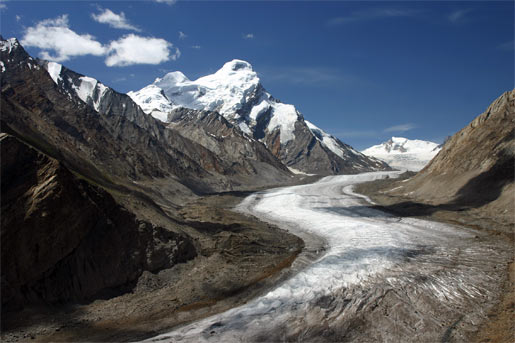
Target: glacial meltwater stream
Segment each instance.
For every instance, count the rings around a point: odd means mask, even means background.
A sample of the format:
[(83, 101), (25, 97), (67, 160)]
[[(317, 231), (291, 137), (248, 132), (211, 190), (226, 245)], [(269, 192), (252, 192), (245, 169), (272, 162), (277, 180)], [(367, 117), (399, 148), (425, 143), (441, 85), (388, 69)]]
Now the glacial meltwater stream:
[(352, 192), (352, 184), (385, 177), (396, 173), (379, 172), (355, 175), (331, 176), (312, 184), (273, 189), (253, 194), (244, 200), (236, 209), (288, 229), (291, 233), (312, 234), (326, 242), (326, 248), (319, 258), (265, 294), (241, 306), (211, 317), (189, 324), (148, 340), (161, 342), (306, 341), (465, 341), (469, 335), (485, 317), (499, 291), (498, 287), (502, 280), (501, 265), (510, 251), (509, 247), (499, 249), (499, 243), (477, 232), (440, 223), (408, 218), (399, 218), (366, 206), (366, 199)]

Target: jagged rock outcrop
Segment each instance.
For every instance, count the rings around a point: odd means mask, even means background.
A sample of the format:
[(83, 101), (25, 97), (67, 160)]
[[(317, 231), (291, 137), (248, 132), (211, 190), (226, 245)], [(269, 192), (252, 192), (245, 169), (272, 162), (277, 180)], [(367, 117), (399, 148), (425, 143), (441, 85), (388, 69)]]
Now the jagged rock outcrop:
[(154, 83), (136, 92), (127, 93), (146, 112), (161, 120), (173, 119), (173, 109), (183, 108), (217, 112), (251, 138), (261, 142), (278, 158), (287, 166), (308, 173), (327, 175), (331, 174), (350, 173), (389, 169), (386, 163), (362, 154), (304, 119), (303, 115), (292, 105), (281, 103), (264, 89), (256, 73), (247, 61), (234, 60), (227, 63), (215, 73), (192, 81), (180, 72), (169, 73), (162, 78), (158, 78)]
[(58, 161), (32, 148), (11, 135), (0, 133), (1, 161), (1, 264), (2, 311), (14, 310), (26, 303), (48, 303), (89, 299), (116, 287), (122, 287), (137, 279), (144, 270), (154, 272), (188, 260), (196, 256), (196, 251), (190, 239), (186, 235), (139, 220), (126, 209), (116, 203), (109, 193), (75, 176)]
[(426, 201), (436, 204), (451, 203), (462, 207), (462, 210), (469, 209), (480, 209), (484, 215), (497, 221), (514, 224), (513, 211), (513, 204), (515, 169), (515, 90), (504, 93), (490, 105), (484, 113), (475, 118), (472, 122), (450, 138), (444, 145), (441, 150), (423, 170), (392, 193), (405, 194), (416, 200)]

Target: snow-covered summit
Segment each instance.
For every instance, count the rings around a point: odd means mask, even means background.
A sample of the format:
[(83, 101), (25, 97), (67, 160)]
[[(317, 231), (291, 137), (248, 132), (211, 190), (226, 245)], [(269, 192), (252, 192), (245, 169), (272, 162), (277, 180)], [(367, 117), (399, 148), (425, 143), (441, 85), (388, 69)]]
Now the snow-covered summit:
[[(293, 105), (282, 104), (276, 100), (260, 86), (260, 80), (250, 63), (236, 59), (226, 63), (216, 72), (193, 81), (189, 80), (184, 74), (178, 71), (168, 73), (164, 77), (155, 79), (154, 83), (136, 92), (129, 92), (128, 95), (147, 113), (152, 115), (161, 120), (166, 119), (166, 113), (177, 108), (186, 108), (199, 110), (216, 111), (231, 121), (236, 121), (239, 127), (245, 132), (249, 134), (256, 125), (260, 116), (266, 112), (272, 114), (267, 127), (270, 132), (277, 128), (281, 130), (281, 143), (283, 144), (294, 138), (294, 124), (298, 119), (300, 115)], [(251, 109), (245, 113), (245, 109)]]
[(412, 140), (401, 137), (392, 137), (391, 139), (381, 144), (373, 146), (362, 151), (363, 154), (375, 157), (385, 161), (391, 166), (393, 167), (415, 171), (422, 169), (441, 149), (440, 145), (433, 142), (421, 140)]

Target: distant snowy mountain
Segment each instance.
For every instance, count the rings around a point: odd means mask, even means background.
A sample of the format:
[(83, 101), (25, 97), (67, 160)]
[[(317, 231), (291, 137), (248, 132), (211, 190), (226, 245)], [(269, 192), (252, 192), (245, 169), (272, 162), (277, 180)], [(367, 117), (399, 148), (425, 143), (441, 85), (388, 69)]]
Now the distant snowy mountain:
[(154, 83), (128, 95), (147, 113), (163, 121), (172, 122), (179, 109), (184, 108), (202, 111), (216, 111), (251, 138), (261, 141), (270, 151), (289, 167), (308, 173), (325, 174), (353, 173), (384, 169), (389, 167), (380, 161), (367, 157), (305, 120), (293, 105), (281, 103), (264, 89), (257, 74), (249, 63), (241, 60), (234, 60), (227, 63), (219, 70), (213, 74), (202, 77), (194, 81), (190, 80), (182, 73), (178, 71), (169, 73), (162, 78), (156, 79)]
[(364, 155), (375, 157), (388, 163), (391, 167), (413, 171), (417, 171), (423, 169), (426, 164), (441, 150), (441, 146), (438, 144), (433, 142), (420, 140), (410, 140), (406, 138), (398, 137), (393, 137), (389, 140), (381, 144), (373, 146), (362, 151)]

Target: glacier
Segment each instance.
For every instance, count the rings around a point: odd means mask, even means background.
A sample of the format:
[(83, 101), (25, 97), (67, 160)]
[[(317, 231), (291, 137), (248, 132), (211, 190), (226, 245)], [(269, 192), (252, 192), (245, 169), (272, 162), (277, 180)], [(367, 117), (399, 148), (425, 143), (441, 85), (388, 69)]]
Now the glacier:
[[(486, 298), (493, 298), (490, 285), (499, 281), (499, 275), (492, 275), (491, 270), (508, 250), (501, 251), (491, 244), (477, 242), (476, 232), (446, 224), (410, 218), (400, 218), (366, 206), (364, 197), (353, 193), (352, 186), (357, 183), (385, 177), (394, 177), (401, 172), (377, 172), (354, 175), (330, 176), (312, 184), (272, 189), (251, 195), (235, 208), (239, 211), (252, 215), (302, 236), (313, 235), (325, 243), (319, 258), (306, 266), (293, 265), (294, 275), (261, 296), (241, 306), (146, 340), (153, 342), (312, 341), (329, 341), (340, 340), (351, 332), (364, 341), (407, 340), (432, 340), (445, 334), (446, 327), (459, 318), (461, 326), (469, 329), (486, 316), (482, 305)], [(352, 327), (356, 321), (366, 322), (366, 330)]]

